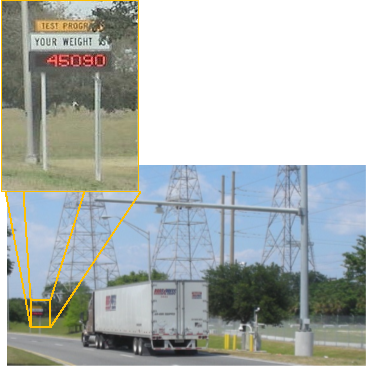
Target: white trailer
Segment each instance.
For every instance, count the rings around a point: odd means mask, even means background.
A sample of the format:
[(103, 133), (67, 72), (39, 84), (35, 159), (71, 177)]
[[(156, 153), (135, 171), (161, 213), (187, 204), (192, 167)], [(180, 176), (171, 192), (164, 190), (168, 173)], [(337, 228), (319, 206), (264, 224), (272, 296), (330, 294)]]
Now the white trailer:
[[(94, 344), (98, 349), (111, 348), (122, 346), (131, 347), (135, 354), (143, 355), (149, 350), (159, 350), (194, 351), (208, 347), (208, 284), (203, 281), (178, 281), (153, 281), (113, 287), (97, 290), (93, 294), (89, 306), (87, 323), (82, 335), (82, 342), (84, 347)], [(206, 347), (197, 346), (197, 340), (206, 340)]]

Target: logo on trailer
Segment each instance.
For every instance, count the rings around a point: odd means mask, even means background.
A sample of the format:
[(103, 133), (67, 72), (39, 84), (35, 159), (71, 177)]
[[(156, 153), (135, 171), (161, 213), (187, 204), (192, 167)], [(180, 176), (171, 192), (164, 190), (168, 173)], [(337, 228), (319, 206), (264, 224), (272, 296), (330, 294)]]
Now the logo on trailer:
[(164, 295), (162, 296), (169, 295), (175, 295), (176, 293), (176, 289), (155, 289), (154, 291), (154, 295)]
[(112, 295), (110, 296), (106, 296), (106, 305), (105, 310), (107, 311), (111, 311), (116, 310), (116, 295)]
[(202, 292), (192, 292), (192, 299), (202, 299)]

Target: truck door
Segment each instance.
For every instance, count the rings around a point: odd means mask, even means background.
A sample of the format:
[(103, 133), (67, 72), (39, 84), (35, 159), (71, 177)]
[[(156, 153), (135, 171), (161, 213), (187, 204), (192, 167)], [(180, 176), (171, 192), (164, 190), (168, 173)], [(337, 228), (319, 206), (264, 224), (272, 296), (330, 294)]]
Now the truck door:
[(153, 282), (152, 287), (152, 306), (153, 320), (152, 324), (153, 336), (158, 337), (161, 339), (171, 339), (177, 337), (178, 329), (178, 311), (177, 307), (178, 301), (178, 289), (177, 282), (165, 282)]
[(207, 283), (191, 281), (189, 282), (182, 282), (183, 311), (182, 312), (184, 330), (186, 338), (196, 338), (200, 336), (208, 334), (208, 304)]

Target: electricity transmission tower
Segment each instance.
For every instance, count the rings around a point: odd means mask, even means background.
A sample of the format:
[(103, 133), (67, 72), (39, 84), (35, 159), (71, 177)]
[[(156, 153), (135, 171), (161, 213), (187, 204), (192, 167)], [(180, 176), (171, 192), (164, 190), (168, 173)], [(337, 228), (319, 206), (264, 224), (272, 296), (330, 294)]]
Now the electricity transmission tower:
[[(271, 213), (269, 219), (264, 247), (262, 255), (262, 265), (277, 251), (281, 261), (281, 266), (285, 272), (292, 272), (294, 269), (294, 264), (300, 249), (300, 241), (295, 238), (293, 233), (300, 231), (299, 224), (297, 230), (295, 227), (299, 221), (295, 222), (296, 215), (281, 213)], [(283, 165), (278, 168), (277, 180), (273, 196), (272, 205), (274, 207), (298, 208), (300, 203), (301, 196), (300, 181), (300, 167), (296, 165)], [(310, 242), (309, 235), (309, 260), (312, 270), (315, 270), (315, 266), (313, 250), (313, 243)]]
[[(164, 210), (160, 225), (152, 260), (152, 267), (159, 271), (167, 273), (171, 279), (197, 279), (202, 277), (202, 270), (207, 269), (215, 264), (215, 258), (205, 212), (204, 208), (191, 207), (167, 206)], [(166, 201), (183, 202), (202, 202), (202, 197), (197, 172), (195, 166), (186, 166), (180, 165), (173, 167), (167, 192)]]
[[(103, 198), (103, 193), (99, 192), (93, 193), (86, 192), (78, 216), (60, 274), (58, 282), (62, 283), (68, 291), (73, 290), (75, 286), (81, 279), (92, 262), (111, 234), (111, 232), (108, 220), (103, 220), (101, 217), (107, 214), (104, 202), (96, 202), (95, 198)], [(82, 195), (82, 192), (71, 192), (66, 194), (50, 265), (46, 282), (46, 286), (54, 284), (57, 276), (62, 258), (64, 254), (67, 243)], [(111, 239), (83, 281), (93, 290), (107, 286), (107, 282), (119, 276), (119, 270), (114, 248), (113, 240)]]

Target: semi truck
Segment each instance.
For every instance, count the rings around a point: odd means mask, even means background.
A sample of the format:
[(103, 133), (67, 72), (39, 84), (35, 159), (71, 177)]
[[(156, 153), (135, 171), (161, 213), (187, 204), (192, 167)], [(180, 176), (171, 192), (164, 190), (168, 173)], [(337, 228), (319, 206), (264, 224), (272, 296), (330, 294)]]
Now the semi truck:
[[(110, 287), (94, 291), (89, 303), (88, 318), (81, 336), (82, 345), (86, 347), (93, 345), (99, 349), (125, 347), (132, 349), (134, 354), (141, 355), (151, 354), (155, 351), (172, 350), (177, 353), (189, 351), (193, 353), (200, 349), (207, 348), (209, 335), (208, 324), (208, 285), (205, 281), (185, 280), (159, 281), (153, 281)], [(202, 348), (198, 346), (197, 340), (204, 340)]]

